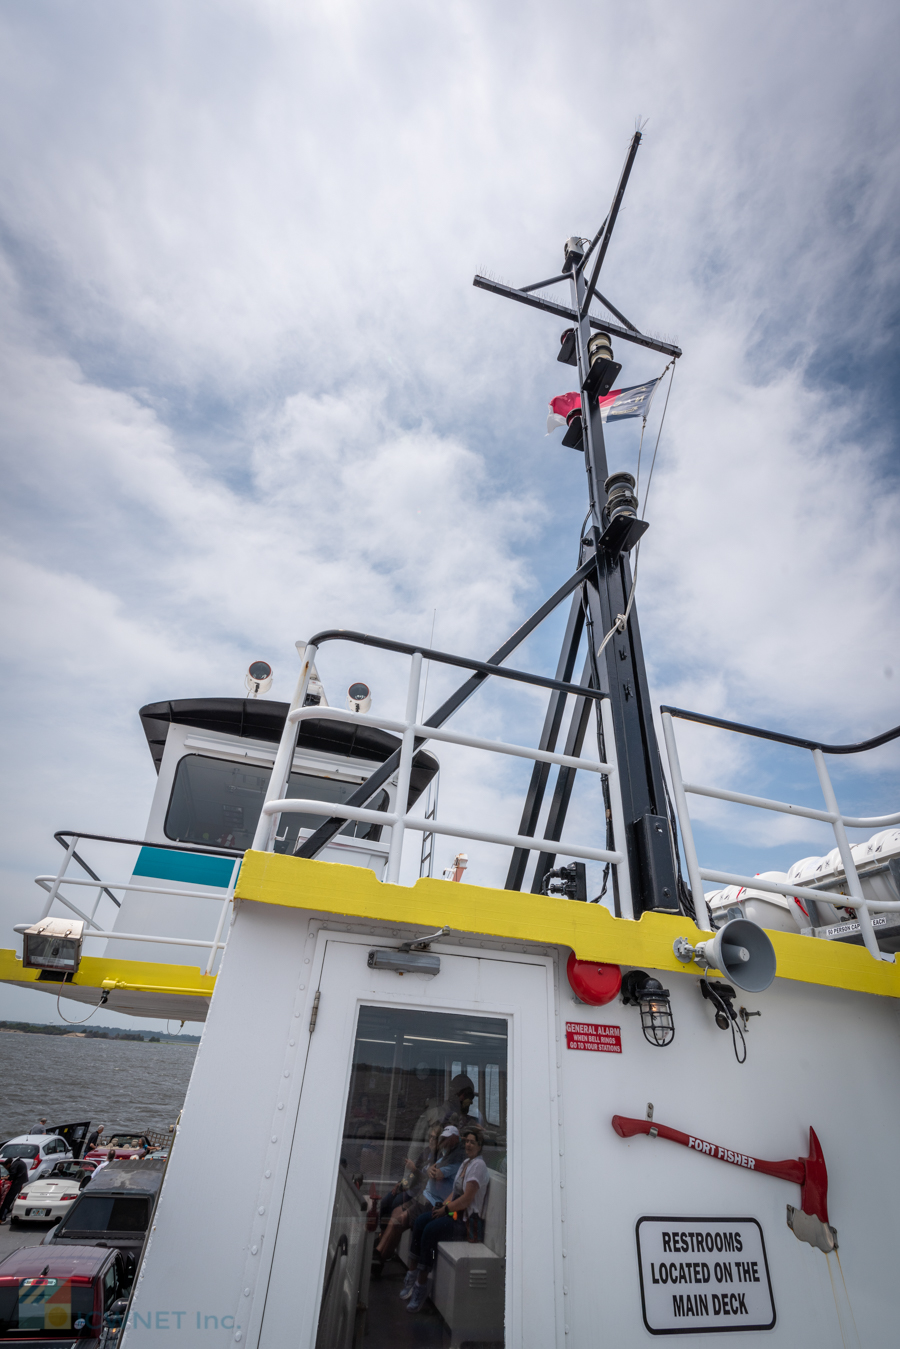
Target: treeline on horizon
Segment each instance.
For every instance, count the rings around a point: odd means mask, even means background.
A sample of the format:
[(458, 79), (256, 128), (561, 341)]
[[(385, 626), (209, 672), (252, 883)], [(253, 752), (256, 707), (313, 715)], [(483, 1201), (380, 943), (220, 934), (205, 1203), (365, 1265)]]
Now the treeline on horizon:
[(45, 1023), (27, 1023), (14, 1021), (0, 1020), (0, 1030), (17, 1031), (28, 1034), (66, 1035), (74, 1033), (89, 1038), (150, 1042), (170, 1042), (190, 1044), (198, 1044), (200, 1037), (186, 1034), (162, 1034), (154, 1032), (111, 1027), (102, 1028), (85, 1026), (81, 1029), (76, 1030), (73, 1024), (56, 1025)]

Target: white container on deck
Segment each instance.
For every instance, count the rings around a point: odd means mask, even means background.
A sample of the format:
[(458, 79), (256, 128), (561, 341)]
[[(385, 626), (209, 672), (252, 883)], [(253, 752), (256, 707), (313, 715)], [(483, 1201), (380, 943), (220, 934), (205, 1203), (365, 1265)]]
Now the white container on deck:
[[(766, 929), (796, 933), (809, 921), (798, 900), (767, 891), (755, 890), (749, 887), (730, 886), (722, 890), (707, 894), (706, 898), (717, 926), (722, 926), (729, 908), (738, 907), (747, 919)], [(783, 882), (789, 880), (789, 873), (778, 871), (759, 873), (761, 879)]]

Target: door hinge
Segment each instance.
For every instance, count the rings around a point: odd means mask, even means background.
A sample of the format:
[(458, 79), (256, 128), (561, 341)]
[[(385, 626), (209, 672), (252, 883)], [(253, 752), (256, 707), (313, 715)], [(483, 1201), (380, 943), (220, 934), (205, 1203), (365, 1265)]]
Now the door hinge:
[(314, 997), (312, 1007), (309, 1025), (309, 1033), (312, 1034), (315, 1029), (318, 1013), (321, 994), (320, 990), (317, 990)]

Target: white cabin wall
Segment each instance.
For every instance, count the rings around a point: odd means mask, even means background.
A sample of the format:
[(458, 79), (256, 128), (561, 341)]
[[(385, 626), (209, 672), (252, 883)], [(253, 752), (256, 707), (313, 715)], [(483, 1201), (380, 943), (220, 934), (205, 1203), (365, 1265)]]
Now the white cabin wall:
[[(619, 1139), (609, 1123), (614, 1113), (643, 1119), (650, 1100), (657, 1121), (760, 1158), (779, 1160), (807, 1155), (809, 1125), (818, 1131), (829, 1172), (829, 1215), (839, 1234), (841, 1265), (861, 1345), (881, 1345), (896, 1316), (893, 1257), (900, 1188), (892, 1152), (894, 1122), (900, 1115), (898, 1008), (887, 999), (780, 980), (760, 996), (740, 994), (736, 1002), (764, 1014), (750, 1023), (747, 1064), (735, 1063), (730, 1033), (719, 1031), (692, 975), (651, 970), (671, 988), (676, 1031), (673, 1045), (657, 1049), (643, 1039), (638, 1010), (616, 1002), (594, 1010), (574, 1001), (565, 976), (566, 948), (559, 951), (555, 1006), (557, 1028), (520, 1047), (532, 1067), (555, 1041), (558, 1059), (525, 1094), (510, 1071), (511, 1175), (517, 1170), (516, 1121), (528, 1117), (549, 1139), (510, 1190), (508, 1231), (519, 1231), (529, 1250), (545, 1250), (511, 1316), (520, 1327), (555, 1298), (557, 1345), (617, 1349), (651, 1340), (643, 1325), (634, 1228), (640, 1216), (755, 1218), (762, 1225), (777, 1317), (766, 1342), (787, 1349), (844, 1349), (829, 1269), (843, 1298), (838, 1261), (798, 1241), (786, 1225), (786, 1204), (800, 1205), (800, 1187), (689, 1151), (665, 1139)], [(126, 1332), (125, 1349), (138, 1349), (157, 1332), (155, 1312), (189, 1314), (181, 1344), (256, 1343), (280, 1197), (285, 1195), (309, 1041), (310, 1001), (325, 943), (317, 934), (324, 920), (301, 911), (241, 903), (202, 1041), (133, 1309), (140, 1319)], [(291, 1223), (326, 1242), (332, 1189), (320, 1182), (324, 1155), (312, 1149), (306, 1161), (318, 1179), (307, 1193), (301, 1179), (286, 1213), (289, 1248)], [(330, 1140), (342, 1115), (351, 1035), (347, 1030), (333, 1045), (334, 1069), (312, 1103)], [(611, 1023), (621, 1027), (621, 1055), (566, 1049), (565, 1022)], [(458, 955), (478, 955), (485, 989), (494, 984), (492, 942), (462, 942)], [(307, 1304), (320, 1272), (310, 1257), (298, 1272), (298, 1306)], [(683, 1337), (708, 1348), (734, 1343), (726, 1333)], [(423, 992), (398, 981), (396, 1001), (414, 1006)], [(217, 1317), (217, 1328), (195, 1329), (196, 1312)], [(541, 1344), (553, 1344), (553, 1329), (545, 1325)], [(330, 1002), (323, 1027), (326, 1036), (335, 1011)], [(330, 1052), (332, 1042), (320, 1039), (315, 1052)]]
[(145, 836), (147, 842), (172, 842), (165, 837), (164, 825), (178, 762), (185, 752), (184, 743), (192, 728), (171, 723), (168, 728), (164, 750), (152, 803)]
[[(810, 1124), (820, 1138), (829, 1175), (828, 1216), (838, 1232), (840, 1261), (862, 1346), (887, 1344), (886, 1329), (896, 1318), (895, 1249), (900, 1177), (889, 1159), (900, 1104), (900, 1024), (893, 1000), (782, 980), (760, 995), (738, 993), (735, 1002), (764, 1014), (750, 1022), (747, 1064), (736, 1064), (730, 1034), (719, 1030), (693, 976), (648, 970), (670, 988), (676, 1030), (673, 1045), (659, 1049), (643, 1040), (639, 1010), (619, 1002), (592, 1009), (574, 1001), (561, 963), (560, 1006), (567, 1205), (566, 1220), (569, 1344), (616, 1348), (652, 1339), (642, 1321), (635, 1234), (636, 1220), (643, 1215), (754, 1217), (762, 1224), (777, 1317), (766, 1343), (798, 1349), (844, 1349), (826, 1255), (797, 1240), (786, 1224), (786, 1204), (800, 1205), (799, 1186), (715, 1160), (661, 1138), (620, 1139), (609, 1124), (614, 1114), (644, 1119), (651, 1100), (656, 1122), (769, 1161), (806, 1156)], [(621, 1055), (565, 1049), (566, 1020), (620, 1025)], [(695, 1339), (709, 1348), (734, 1342), (733, 1335), (712, 1333)]]
[[(185, 1312), (179, 1344), (225, 1345), (235, 1342), (234, 1316), (241, 1303), (244, 1271), (274, 1120), (288, 1119), (292, 1111), (276, 1108), (285, 1088), (285, 1053), (291, 1038), (308, 1045), (306, 1001), (309, 987), (309, 915), (272, 906), (240, 904), (196, 1060), (137, 1289), (125, 1341), (131, 1349), (159, 1342), (158, 1329), (175, 1328), (175, 1311)], [(206, 1316), (215, 1317), (219, 1326), (202, 1326)], [(298, 1060), (297, 1091), (303, 1066)], [(157, 1312), (164, 1315), (164, 1324), (157, 1326)], [(196, 1313), (201, 1315), (201, 1331), (196, 1329)]]

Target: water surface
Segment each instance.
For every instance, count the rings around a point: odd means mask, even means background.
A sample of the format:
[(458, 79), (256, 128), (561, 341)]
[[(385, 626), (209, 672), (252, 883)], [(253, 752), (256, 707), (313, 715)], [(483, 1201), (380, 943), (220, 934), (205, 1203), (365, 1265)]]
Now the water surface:
[(196, 1052), (197, 1045), (105, 1040), (0, 1031), (0, 1141), (29, 1131), (43, 1115), (51, 1125), (87, 1120), (122, 1129), (166, 1129), (175, 1122), (184, 1100)]

